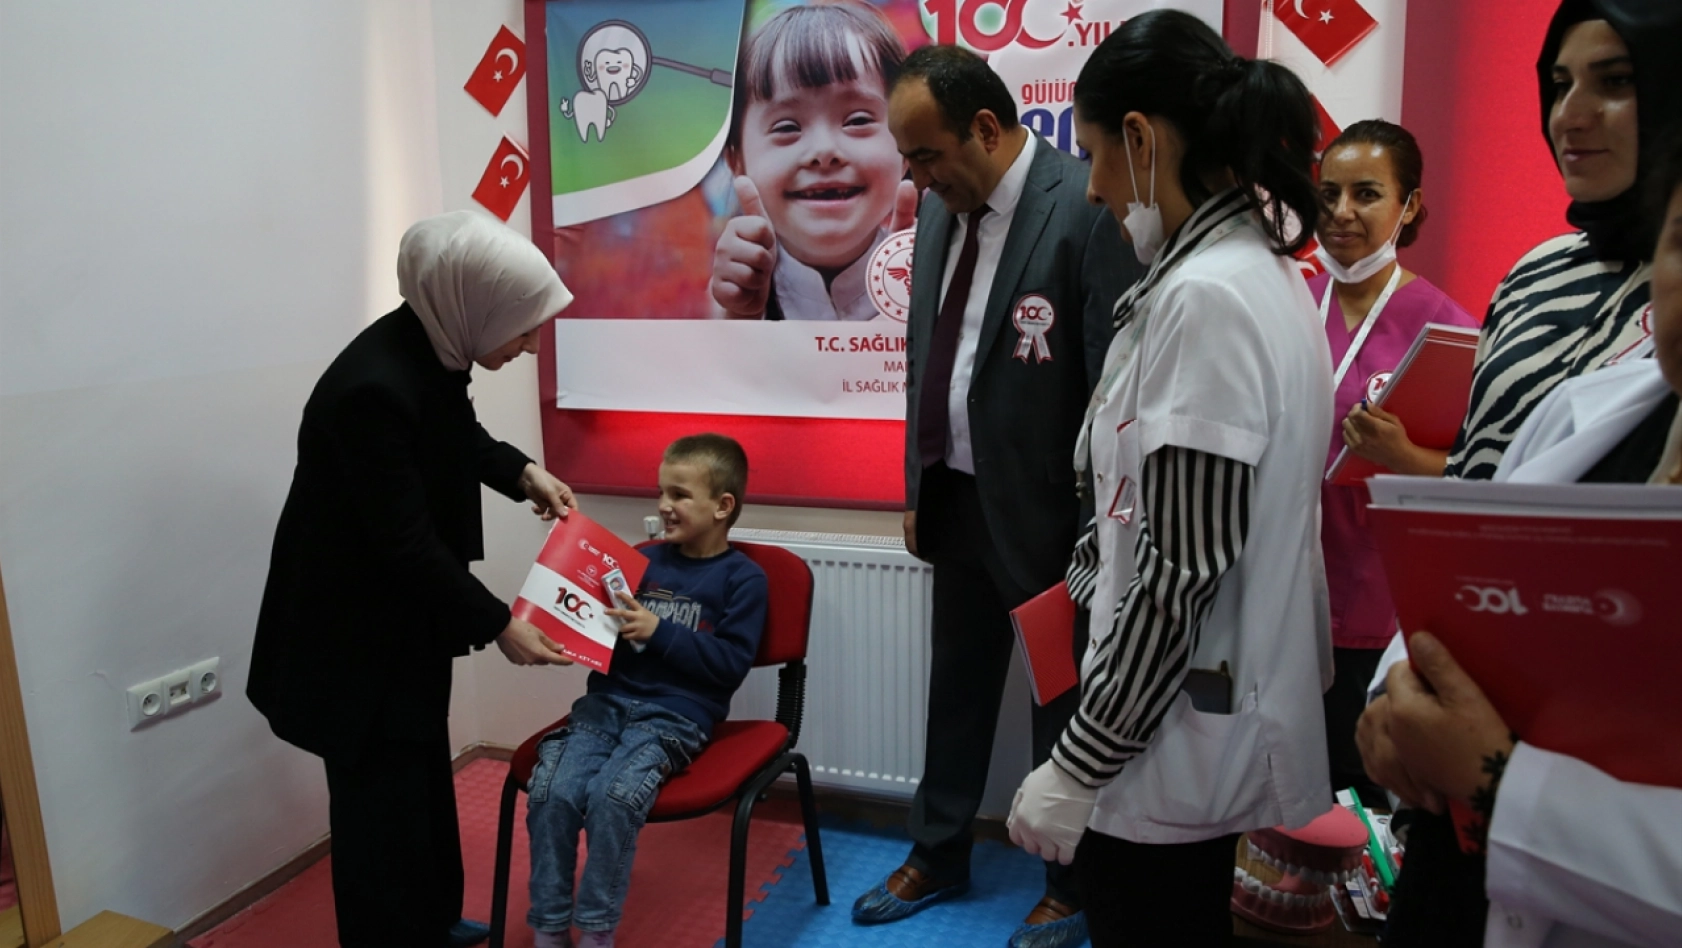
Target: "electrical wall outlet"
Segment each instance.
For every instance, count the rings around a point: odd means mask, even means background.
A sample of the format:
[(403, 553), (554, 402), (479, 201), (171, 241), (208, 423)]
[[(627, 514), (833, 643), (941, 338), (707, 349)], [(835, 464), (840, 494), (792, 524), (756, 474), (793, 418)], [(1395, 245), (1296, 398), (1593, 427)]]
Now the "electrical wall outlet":
[(190, 696), (194, 702), (208, 699), (221, 693), (221, 683), (219, 675), (219, 658), (212, 658), (196, 664), (188, 670), (189, 679), (188, 683)]
[(132, 728), (164, 716), (169, 709), (166, 693), (157, 680), (133, 686), (128, 689), (128, 700), (129, 722)]
[(180, 669), (155, 679), (132, 686), (128, 689), (128, 720), (132, 730), (177, 712), (197, 702), (220, 695), (219, 658), (212, 658), (184, 669)]

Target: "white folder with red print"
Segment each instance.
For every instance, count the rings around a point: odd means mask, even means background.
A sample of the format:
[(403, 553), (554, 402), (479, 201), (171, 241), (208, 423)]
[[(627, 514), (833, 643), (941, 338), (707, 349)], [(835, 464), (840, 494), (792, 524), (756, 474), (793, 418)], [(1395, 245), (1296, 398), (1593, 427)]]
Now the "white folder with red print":
[(513, 615), (538, 627), (577, 663), (605, 673), (609, 668), (619, 635), (618, 621), (604, 614), (607, 607), (620, 607), (602, 581), (617, 569), (632, 590), (638, 589), (648, 564), (647, 558), (612, 532), (575, 510), (566, 518), (556, 521), (512, 608)]

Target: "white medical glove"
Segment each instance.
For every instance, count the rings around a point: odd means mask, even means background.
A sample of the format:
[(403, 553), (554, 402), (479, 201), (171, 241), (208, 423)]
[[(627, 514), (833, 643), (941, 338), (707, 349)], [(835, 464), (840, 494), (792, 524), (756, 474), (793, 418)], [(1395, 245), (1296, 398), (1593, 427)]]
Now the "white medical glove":
[(1067, 865), (1073, 862), (1076, 849), (1087, 827), (1099, 790), (1084, 785), (1049, 759), (1028, 775), (1018, 789), (1007, 824), (1011, 841), (1029, 853)]

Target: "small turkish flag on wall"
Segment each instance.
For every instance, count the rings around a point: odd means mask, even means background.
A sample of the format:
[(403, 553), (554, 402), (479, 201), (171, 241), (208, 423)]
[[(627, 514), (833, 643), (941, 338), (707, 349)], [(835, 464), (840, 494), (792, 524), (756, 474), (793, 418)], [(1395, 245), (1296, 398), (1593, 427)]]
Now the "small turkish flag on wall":
[(505, 222), (510, 217), (529, 181), (529, 162), (526, 152), (505, 136), (493, 156), (472, 196), (479, 203)]
[(1277, 18), (1328, 68), (1377, 27), (1377, 22), (1357, 0), (1276, 0), (1274, 7)]
[(526, 71), (524, 43), (504, 25), (499, 30), (481, 60), (464, 87), (469, 94), (493, 115), (499, 115)]

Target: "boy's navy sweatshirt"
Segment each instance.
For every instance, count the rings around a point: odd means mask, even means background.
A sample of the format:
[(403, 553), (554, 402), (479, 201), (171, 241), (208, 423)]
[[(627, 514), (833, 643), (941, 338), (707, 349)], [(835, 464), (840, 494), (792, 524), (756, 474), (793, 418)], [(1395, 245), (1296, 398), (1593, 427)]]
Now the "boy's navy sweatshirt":
[(640, 604), (660, 617), (657, 629), (640, 654), (623, 638), (617, 644), (608, 673), (593, 672), (588, 678), (589, 693), (607, 693), (658, 704), (695, 722), (709, 739), (715, 723), (728, 716), (730, 700), (752, 667), (764, 627), (769, 586), (763, 569), (735, 548), (707, 559), (688, 558), (669, 542), (645, 549), (650, 562), (637, 595)]

